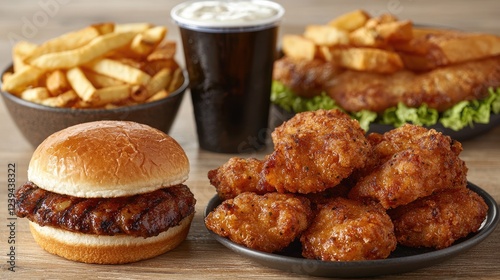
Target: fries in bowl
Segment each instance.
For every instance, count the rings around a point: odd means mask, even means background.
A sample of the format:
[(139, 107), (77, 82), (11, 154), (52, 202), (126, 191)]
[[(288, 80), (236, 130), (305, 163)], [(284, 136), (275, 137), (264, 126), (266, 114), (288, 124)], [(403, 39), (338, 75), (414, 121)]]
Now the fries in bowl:
[(71, 108), (114, 108), (153, 101), (166, 97), (182, 85), (185, 80), (181, 70), (175, 59), (176, 47), (175, 42), (166, 40), (167, 28), (146, 23), (119, 24), (115, 23), (99, 23), (71, 32), (49, 40), (39, 45), (24, 41), (17, 42), (12, 51), (13, 64), (12, 71), (4, 74), (2, 78), (2, 90), (29, 101), (49, 106)]

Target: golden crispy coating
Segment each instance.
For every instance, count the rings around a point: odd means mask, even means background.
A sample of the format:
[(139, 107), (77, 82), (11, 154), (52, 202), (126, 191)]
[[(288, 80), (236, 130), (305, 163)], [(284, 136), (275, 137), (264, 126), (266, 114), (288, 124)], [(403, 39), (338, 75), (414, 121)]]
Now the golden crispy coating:
[(312, 206), (314, 210), (316, 206), (321, 204), (325, 204), (337, 197), (347, 198), (349, 192), (352, 187), (349, 181), (348, 183), (346, 179), (336, 186), (332, 188), (327, 189), (321, 192), (304, 194), (305, 197), (311, 202), (311, 206)]
[(466, 176), (467, 168), (464, 161), (459, 158), (459, 154), (462, 149), (461, 144), (434, 130), (412, 125), (405, 125), (384, 134), (382, 138), (374, 137), (373, 143), (378, 143), (373, 148), (374, 153), (373, 157), (368, 163), (369, 167), (365, 170), (360, 178), (349, 194), (349, 198), (357, 200), (373, 199), (381, 203), (384, 208), (388, 209), (407, 204), (421, 197), (427, 196), (438, 190), (448, 188), (464, 187), (467, 182)]
[[(409, 107), (417, 107), (424, 104), (439, 111), (443, 111), (464, 100), (472, 100), (486, 98), (489, 87), (497, 87), (500, 83), (500, 55), (491, 58), (481, 59), (437, 68), (427, 72), (419, 73), (404, 70), (389, 74), (381, 74), (370, 72), (364, 72), (348, 70), (336, 76), (327, 84), (327, 92), (344, 110), (351, 112), (356, 112), (364, 109), (376, 112), (383, 112), (385, 109), (396, 106), (400, 101)], [(307, 71), (302, 74), (307, 75)]]
[(273, 79), (281, 82), (291, 89), (292, 89), (295, 94), (305, 97), (312, 97), (318, 95), (326, 89), (328, 82), (332, 81), (336, 75), (341, 74), (341, 68), (332, 63), (317, 59), (311, 61), (302, 59), (294, 59), (286, 56), (274, 62)]
[(360, 202), (338, 197), (325, 204), (321, 205), (310, 227), (301, 235), (302, 249), (302, 255), (306, 258), (327, 261), (346, 261), (380, 259), (387, 258), (396, 247), (397, 243), (394, 234), (393, 224), (384, 209), (379, 205), (374, 203), (365, 205)]
[(239, 194), (245, 192), (254, 192), (258, 194), (263, 194), (267, 192), (258, 188), (258, 183), (260, 179), (260, 174), (262, 170), (263, 162), (254, 158), (245, 159), (237, 157), (234, 157), (229, 159), (226, 163), (216, 169), (208, 171), (208, 177), (211, 184), (215, 187), (218, 194), (221, 199), (224, 200), (236, 197)]
[(264, 164), (262, 184), (267, 188), (272, 185), (278, 192), (309, 193), (319, 192), (338, 184), (352, 173), (354, 169), (364, 166), (367, 156), (371, 151), (371, 147), (358, 123), (347, 115), (338, 110), (318, 110), (298, 114), (273, 131), (272, 136), (275, 151), (267, 157)]
[(269, 193), (262, 195), (248, 192), (240, 194), (233, 199), (229, 199), (224, 201), (213, 211), (205, 218), (205, 223), (208, 229), (221, 236), (227, 237), (234, 242), (250, 248), (266, 252), (274, 252), (282, 250), (298, 237), (308, 226), (312, 217), (312, 212), (310, 208), (309, 201), (305, 198), (289, 194)]
[(445, 189), (444, 190), (406, 205), (388, 211), (393, 221), (398, 242), (403, 245), (413, 247), (432, 247), (438, 249), (449, 247), (458, 239), (466, 236), (470, 233), (475, 232), (479, 229), (481, 224), (486, 217), (488, 207), (482, 198), (476, 193), (467, 188)]
[(390, 130), (382, 135), (371, 134), (368, 136), (369, 142), (373, 145), (376, 156), (384, 160), (390, 157), (395, 153), (408, 148), (423, 149), (433, 150), (440, 149), (445, 149), (458, 156), (463, 149), (461, 143), (453, 140), (449, 137), (441, 133), (434, 130), (419, 126), (407, 124), (399, 128)]

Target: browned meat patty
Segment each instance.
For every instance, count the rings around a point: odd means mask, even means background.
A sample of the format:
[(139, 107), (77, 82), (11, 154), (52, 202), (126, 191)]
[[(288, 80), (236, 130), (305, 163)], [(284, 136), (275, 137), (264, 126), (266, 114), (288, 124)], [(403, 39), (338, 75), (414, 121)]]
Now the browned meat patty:
[(195, 198), (187, 186), (181, 185), (165, 188), (152, 192), (133, 196), (112, 198), (80, 198), (67, 195), (63, 195), (44, 190), (29, 181), (16, 192), (16, 216), (25, 217), (41, 226), (50, 226), (70, 231), (89, 234), (106, 235), (125, 234), (133, 236), (151, 237), (157, 235), (171, 227), (178, 225), (181, 220), (194, 212)]

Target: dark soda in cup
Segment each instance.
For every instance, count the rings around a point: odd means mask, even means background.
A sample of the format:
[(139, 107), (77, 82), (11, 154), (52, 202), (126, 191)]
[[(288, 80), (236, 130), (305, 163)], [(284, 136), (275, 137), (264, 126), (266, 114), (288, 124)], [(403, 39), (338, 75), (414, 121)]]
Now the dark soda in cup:
[[(180, 28), (187, 70), (189, 74), (191, 94), (197, 129), (198, 141), (201, 148), (210, 151), (228, 153), (246, 153), (258, 150), (265, 146), (268, 129), (268, 120), (273, 64), (277, 54), (276, 46), (278, 31), (278, 24), (284, 11), (278, 4), (266, 1), (200, 1), (181, 4), (172, 10), (172, 16)], [(232, 4), (237, 6), (228, 7)]]

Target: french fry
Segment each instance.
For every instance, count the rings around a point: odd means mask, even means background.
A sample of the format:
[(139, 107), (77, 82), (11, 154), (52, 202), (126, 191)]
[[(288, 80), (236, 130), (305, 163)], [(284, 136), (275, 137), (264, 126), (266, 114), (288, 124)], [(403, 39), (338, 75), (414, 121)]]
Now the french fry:
[(36, 67), (47, 70), (60, 69), (68, 69), (91, 61), (106, 54), (112, 50), (122, 47), (131, 42), (131, 41), (136, 34), (135, 32), (125, 32), (123, 33), (109, 33), (95, 38), (87, 44), (76, 49), (52, 53), (45, 54), (31, 61), (30, 64)]
[(147, 30), (153, 27), (153, 25), (149, 23), (128, 23), (124, 24), (115, 24), (114, 28), (114, 32), (117, 33), (125, 33), (130, 32), (139, 33)]
[(174, 41), (164, 41), (158, 45), (156, 49), (147, 56), (147, 61), (164, 60), (173, 60), (176, 52), (176, 42)]
[(166, 90), (164, 89), (156, 93), (147, 99), (146, 102), (151, 102), (159, 100), (169, 96), (170, 93)]
[(409, 42), (413, 37), (413, 29), (412, 31), (413, 24), (409, 21), (393, 21), (391, 22), (386, 22), (364, 26), (355, 30), (349, 34), (349, 39), (352, 45), (362, 47), (369, 47), (384, 48), (395, 42)]
[(153, 76), (161, 70), (165, 68), (172, 69), (176, 69), (180, 67), (174, 59), (166, 59), (164, 60), (159, 60), (147, 61), (140, 67), (142, 71), (143, 71), (151, 76)]
[(23, 59), (30, 56), (37, 48), (38, 47), (36, 44), (26, 41), (18, 41), (14, 46), (12, 52), (17, 55), (23, 58)]
[(71, 87), (69, 83), (66, 78), (66, 76), (64, 72), (60, 70), (56, 70), (48, 74), (45, 83), (47, 88), (51, 96), (56, 96), (70, 90)]
[(165, 89), (174, 79), (178, 79), (175, 72), (172, 75), (172, 70), (167, 68), (164, 68), (155, 75), (151, 81), (146, 87), (146, 89), (150, 92), (150, 96), (151, 95), (161, 90), (161, 89)]
[(122, 85), (125, 83), (123, 82), (107, 76), (103, 75), (90, 71), (84, 71), (84, 73), (88, 80), (97, 88), (101, 88), (115, 86)]
[(132, 99), (136, 101), (143, 101), (149, 98), (154, 94), (166, 88), (172, 81), (173, 77), (171, 69), (165, 68), (159, 71), (156, 75), (154, 75), (147, 85), (139, 90), (135, 91), (131, 96)]
[(89, 27), (91, 27), (95, 28), (99, 33), (101, 35), (107, 34), (113, 32), (114, 32), (115, 26), (115, 24), (113, 23), (105, 22), (107, 23), (102, 23), (94, 24)]
[(172, 92), (179, 88), (184, 81), (182, 73), (182, 70), (179, 68), (175, 70), (171, 81), (170, 84), (167, 89), (170, 92)]
[(37, 85), (39, 79), (45, 72), (41, 69), (31, 66), (27, 65), (27, 66), (23, 68), (19, 72), (15, 72), (2, 82), (2, 90), (8, 92), (15, 94), (19, 94), (30, 85)]
[(382, 37), (378, 36), (378, 35), (375, 30), (366, 27), (362, 27), (355, 30), (349, 34), (349, 40), (352, 45), (358, 47), (383, 47), (386, 45), (386, 41)]
[(167, 32), (167, 28), (162, 26), (156, 26), (136, 35), (132, 41), (130, 47), (131, 51), (140, 56), (145, 56), (151, 53), (158, 45), (164, 38)]
[(343, 30), (350, 32), (365, 25), (365, 24), (368, 20), (370, 17), (365, 11), (361, 10), (356, 10), (349, 13), (344, 14), (330, 21), (328, 24), (329, 25), (337, 28)]
[(316, 55), (316, 46), (313, 41), (302, 36), (296, 35), (284, 35), (282, 39), (282, 49), (284, 54), (290, 57), (298, 59), (313, 60)]
[(88, 102), (92, 101), (95, 93), (96, 89), (92, 84), (86, 77), (81, 69), (77, 67), (70, 69), (66, 72), (67, 79), (76, 93), (83, 101)]
[(413, 37), (413, 23), (407, 20), (405, 21), (399, 21), (384, 23), (382, 23), (376, 27), (377, 33), (391, 43), (394, 42), (405, 42), (411, 40)]
[(318, 49), (318, 57), (324, 60), (329, 62), (333, 61), (333, 56), (331, 51), (329, 47), (327, 46), (319, 46)]
[(349, 34), (345, 31), (332, 26), (324, 25), (310, 25), (305, 28), (304, 37), (311, 40), (316, 44), (322, 46), (345, 45), (349, 44)]
[(3, 73), (2, 78), (2, 82), (4, 82), (8, 79), (13, 75), (13, 72), (7, 71)]
[(46, 99), (50, 96), (48, 91), (47, 88), (43, 87), (36, 87), (34, 88), (30, 88), (23, 91), (20, 96), (21, 98), (31, 102), (40, 103), (45, 99)]
[(26, 100), (54, 107), (89, 108), (114, 108), (120, 106), (128, 106), (167, 96), (169, 92), (177, 89), (184, 81), (181, 69), (175, 60), (176, 46), (175, 42), (166, 40), (167, 28), (146, 23), (119, 24), (109, 23), (100, 23), (67, 33), (38, 45), (24, 41), (18, 42), (12, 49), (13, 71), (5, 71), (2, 77), (2, 90), (15, 94)]
[(379, 25), (389, 23), (396, 22), (398, 21), (397, 17), (391, 14), (385, 13), (377, 17), (369, 18), (364, 25), (365, 26), (369, 28), (373, 28)]
[(33, 53), (33, 52), (37, 47), (37, 45), (26, 41), (18, 41), (14, 46), (12, 52), (13, 63), (13, 67), (14, 71), (19, 71), (21, 70), (28, 65), (24, 60)]
[(348, 69), (379, 73), (393, 73), (399, 70), (403, 69), (403, 63), (400, 57), (397, 53), (390, 51), (380, 49), (368, 48), (349, 48), (345, 49), (332, 49), (332, 55), (334, 59), (339, 65)]
[(63, 93), (57, 96), (51, 97), (45, 99), (40, 102), (43, 106), (44, 105), (52, 107), (66, 107), (69, 103), (74, 101), (77, 100), (78, 96), (73, 89)]
[(106, 104), (118, 102), (128, 98), (130, 96), (131, 88), (129, 85), (119, 85), (113, 86), (103, 88), (96, 90), (92, 96), (92, 100), (89, 101), (94, 105), (101, 106)]
[[(30, 63), (37, 58), (45, 54), (66, 51), (75, 49), (83, 46), (87, 44), (102, 34), (106, 29), (110, 29), (109, 24), (102, 24), (102, 26), (97, 25), (89, 26), (80, 30), (72, 32), (67, 33), (61, 36), (45, 42), (36, 48), (31, 54), (27, 62)], [(109, 34), (112, 30), (107, 30)]]
[(102, 60), (95, 61), (85, 65), (86, 68), (100, 74), (105, 75), (124, 82), (135, 85), (147, 85), (151, 78), (151, 76), (141, 70), (111, 59), (100, 59)]

